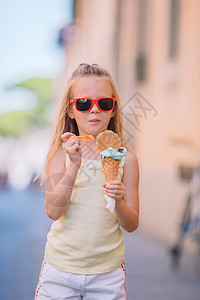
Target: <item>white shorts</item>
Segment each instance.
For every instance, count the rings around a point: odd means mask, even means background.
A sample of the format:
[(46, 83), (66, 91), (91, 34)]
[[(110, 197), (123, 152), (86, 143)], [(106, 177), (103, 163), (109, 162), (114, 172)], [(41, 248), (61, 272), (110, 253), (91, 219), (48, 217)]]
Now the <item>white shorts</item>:
[(113, 271), (99, 274), (95, 275), (80, 275), (61, 271), (55, 268), (43, 261), (38, 284), (36, 289), (35, 298), (33, 299), (42, 300), (50, 299), (53, 300), (75, 299), (94, 300), (100, 300), (104, 299), (109, 300), (127, 300), (127, 296), (125, 286), (126, 273), (124, 263), (119, 267)]

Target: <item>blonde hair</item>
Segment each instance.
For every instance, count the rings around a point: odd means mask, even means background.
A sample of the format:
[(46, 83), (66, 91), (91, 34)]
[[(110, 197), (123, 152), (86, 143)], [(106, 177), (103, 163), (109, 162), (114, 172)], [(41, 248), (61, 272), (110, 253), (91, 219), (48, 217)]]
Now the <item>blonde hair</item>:
[[(62, 99), (57, 119), (55, 125), (52, 140), (46, 157), (46, 161), (43, 168), (40, 185), (42, 185), (46, 182), (47, 176), (47, 170), (50, 163), (56, 152), (61, 145), (62, 144), (61, 135), (66, 132), (71, 132), (79, 136), (78, 128), (75, 119), (71, 119), (68, 115), (69, 107), (69, 100), (73, 98), (73, 94), (76, 84), (77, 80), (83, 77), (95, 76), (108, 81), (112, 89), (112, 97), (116, 98), (116, 104), (114, 108), (115, 113), (114, 117), (111, 118), (107, 129), (116, 132), (119, 136), (122, 142), (122, 146), (126, 146), (124, 136), (122, 130), (122, 119), (120, 106), (119, 97), (115, 84), (107, 70), (100, 66), (96, 64), (89, 64), (82, 63), (78, 67), (72, 74), (66, 85), (66, 90)], [(35, 180), (37, 180), (40, 176), (39, 174)]]

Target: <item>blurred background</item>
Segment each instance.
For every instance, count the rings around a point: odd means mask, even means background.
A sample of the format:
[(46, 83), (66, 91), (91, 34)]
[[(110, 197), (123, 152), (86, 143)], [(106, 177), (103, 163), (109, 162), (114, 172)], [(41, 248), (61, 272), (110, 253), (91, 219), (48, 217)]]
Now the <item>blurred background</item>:
[(82, 62), (99, 64), (108, 70), (117, 84), (120, 96), (126, 141), (132, 146), (138, 158), (140, 169), (140, 227), (136, 233), (125, 234), (127, 265), (127, 288), (129, 299), (142, 299), (196, 300), (200, 299), (199, 277), (200, 269), (200, 178), (198, 168), (200, 164), (200, 87), (199, 83), (200, 75), (200, 2), (196, 0), (73, 0), (13, 1), (9, 0), (0, 3), (1, 36), (0, 107), (0, 232), (1, 236), (0, 251), (0, 299), (32, 299), (39, 275), (47, 233), (52, 222), (45, 214), (43, 194), (37, 183), (33, 183), (33, 178), (43, 165), (51, 137), (53, 125), (59, 105), (65, 89), (66, 81), (76, 67)]

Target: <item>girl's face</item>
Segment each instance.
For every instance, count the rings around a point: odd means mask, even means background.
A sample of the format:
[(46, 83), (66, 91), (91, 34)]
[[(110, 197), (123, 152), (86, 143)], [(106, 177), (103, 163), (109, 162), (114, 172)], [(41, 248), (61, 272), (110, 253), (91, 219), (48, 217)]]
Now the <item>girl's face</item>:
[[(110, 119), (116, 114), (112, 110), (105, 112), (100, 110), (94, 102), (94, 104), (90, 111), (86, 112), (81, 112), (76, 110), (75, 103), (70, 104), (70, 109), (68, 114), (71, 119), (75, 118), (78, 128), (80, 135), (90, 134), (96, 136), (101, 132), (107, 129)], [(97, 99), (103, 97), (112, 97), (112, 88), (107, 80), (96, 77), (84, 77), (78, 80), (77, 81), (74, 90), (73, 98), (86, 98)]]

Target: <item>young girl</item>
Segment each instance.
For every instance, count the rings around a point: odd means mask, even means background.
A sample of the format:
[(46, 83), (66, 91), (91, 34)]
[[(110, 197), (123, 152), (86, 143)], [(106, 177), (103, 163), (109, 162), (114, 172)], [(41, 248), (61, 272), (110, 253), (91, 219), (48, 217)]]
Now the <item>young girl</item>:
[[(44, 169), (44, 173), (46, 177), (46, 188), (45, 203), (47, 214), (51, 219), (55, 220), (47, 237), (47, 242), (45, 250), (45, 254), (38, 285), (36, 290), (35, 299), (88, 299), (92, 300), (103, 299), (109, 300), (114, 299), (127, 300), (125, 285), (125, 268), (124, 264), (125, 254), (123, 234), (120, 225), (129, 233), (137, 229), (139, 218), (139, 199), (138, 195), (139, 173), (137, 159), (132, 150), (128, 149), (124, 165), (120, 164), (118, 179), (107, 184), (105, 182), (100, 154), (96, 147), (95, 139), (98, 134), (108, 129), (117, 133), (121, 138), (122, 146), (126, 146), (123, 138), (119, 98), (115, 85), (108, 72), (103, 68), (95, 64), (81, 64), (73, 73), (67, 84), (66, 91), (60, 109), (52, 141)], [(115, 212), (111, 213), (106, 207), (105, 193), (116, 200)], [(76, 137), (80, 135), (93, 135), (94, 140), (81, 140)]]

